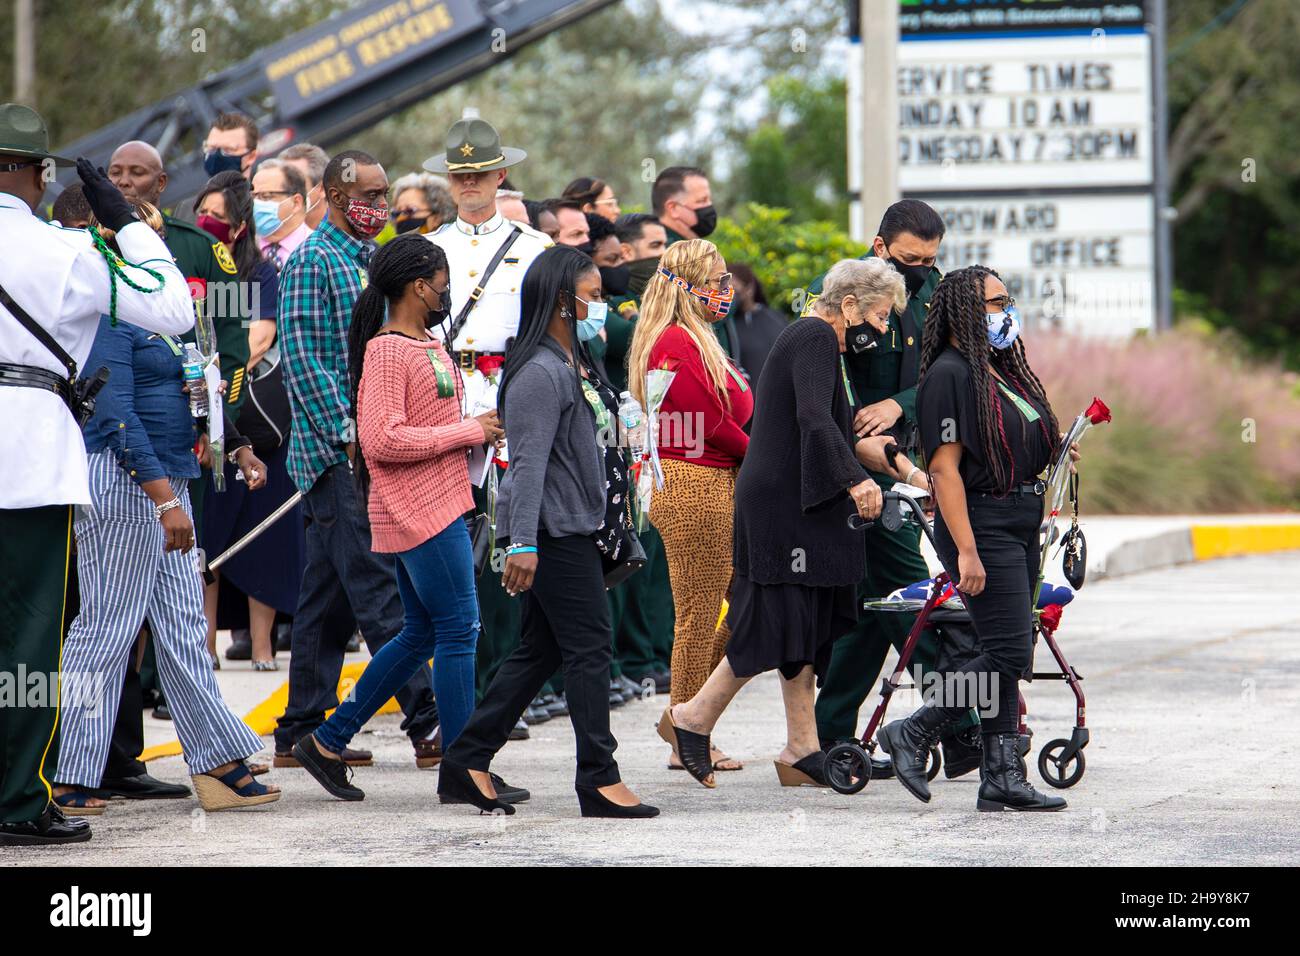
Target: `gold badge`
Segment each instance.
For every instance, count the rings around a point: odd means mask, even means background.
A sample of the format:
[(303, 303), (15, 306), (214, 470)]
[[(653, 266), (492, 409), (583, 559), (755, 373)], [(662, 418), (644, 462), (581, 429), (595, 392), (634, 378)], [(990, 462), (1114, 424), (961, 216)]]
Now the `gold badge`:
[(217, 263), (224, 272), (233, 275), (237, 275), (237, 268), (230, 253), (222, 243), (216, 242), (212, 246)]
[(234, 371), (232, 375), (227, 395), (227, 403), (232, 404), (238, 401), (244, 378), (245, 369), (242, 366)]
[(914, 343), (913, 337), (909, 336), (906, 341), (907, 346), (911, 347)]
[(462, 156), (469, 157), (473, 155), (474, 151), (474, 147), (470, 144), (466, 143), (460, 149)]

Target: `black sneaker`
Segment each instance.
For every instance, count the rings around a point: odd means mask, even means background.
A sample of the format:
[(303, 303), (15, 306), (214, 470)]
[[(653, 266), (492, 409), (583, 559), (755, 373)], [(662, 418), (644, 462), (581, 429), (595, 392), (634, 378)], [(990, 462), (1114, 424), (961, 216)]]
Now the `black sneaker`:
[(313, 735), (306, 735), (294, 745), (292, 752), (304, 770), (305, 768), (332, 796), (347, 801), (359, 801), (364, 799), (364, 792), (359, 788), (351, 784), (352, 770), (341, 760), (331, 760), (321, 753)]
[(529, 739), (530, 733), (527, 723), (521, 718), (514, 727), (508, 734), (508, 740), (512, 741), (525, 740)]
[(536, 724), (542, 723), (552, 719), (552, 715), (547, 707), (543, 697), (537, 696), (530, 704), (523, 715), (524, 722), (530, 726)]

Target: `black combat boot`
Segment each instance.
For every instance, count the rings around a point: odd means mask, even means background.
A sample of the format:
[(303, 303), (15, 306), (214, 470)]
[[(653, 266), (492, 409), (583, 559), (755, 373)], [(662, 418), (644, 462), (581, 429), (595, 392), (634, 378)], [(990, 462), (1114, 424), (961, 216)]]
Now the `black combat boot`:
[(913, 796), (928, 804), (931, 798), (926, 773), (930, 750), (954, 719), (941, 708), (927, 705), (922, 707), (908, 718), (891, 722), (878, 732), (877, 741), (884, 752), (890, 755), (895, 776)]
[(981, 767), (982, 781), (978, 790), (977, 809), (981, 811), (1017, 810), (1022, 811), (1053, 811), (1065, 808), (1067, 804), (1063, 798), (1050, 796), (1037, 792), (1027, 779), (1024, 765), (1017, 750), (1018, 734), (983, 734), (983, 759)]
[(945, 734), (940, 741), (944, 771), (946, 779), (954, 779), (964, 775), (980, 767), (982, 750), (978, 725), (963, 731)]

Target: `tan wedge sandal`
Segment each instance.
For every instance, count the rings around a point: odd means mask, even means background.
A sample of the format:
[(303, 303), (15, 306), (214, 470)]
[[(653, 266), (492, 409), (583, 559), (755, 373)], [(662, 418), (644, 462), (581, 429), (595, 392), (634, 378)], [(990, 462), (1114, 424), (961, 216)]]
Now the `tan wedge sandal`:
[[(250, 770), (244, 762), (238, 761), (235, 767), (218, 777), (207, 774), (194, 774), (191, 778), (202, 808), (208, 812), (251, 807), (278, 801), (282, 795), (280, 791), (272, 791), (254, 779)], [(237, 786), (238, 781), (247, 777), (249, 782)]]

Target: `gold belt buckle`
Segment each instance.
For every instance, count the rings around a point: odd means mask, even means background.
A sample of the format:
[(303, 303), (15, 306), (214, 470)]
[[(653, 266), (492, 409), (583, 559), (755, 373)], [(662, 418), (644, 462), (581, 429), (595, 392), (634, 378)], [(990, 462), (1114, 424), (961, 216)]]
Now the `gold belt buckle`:
[(473, 372), (476, 368), (476, 359), (477, 353), (473, 350), (460, 350), (458, 354), (458, 363), (462, 369), (467, 372)]

